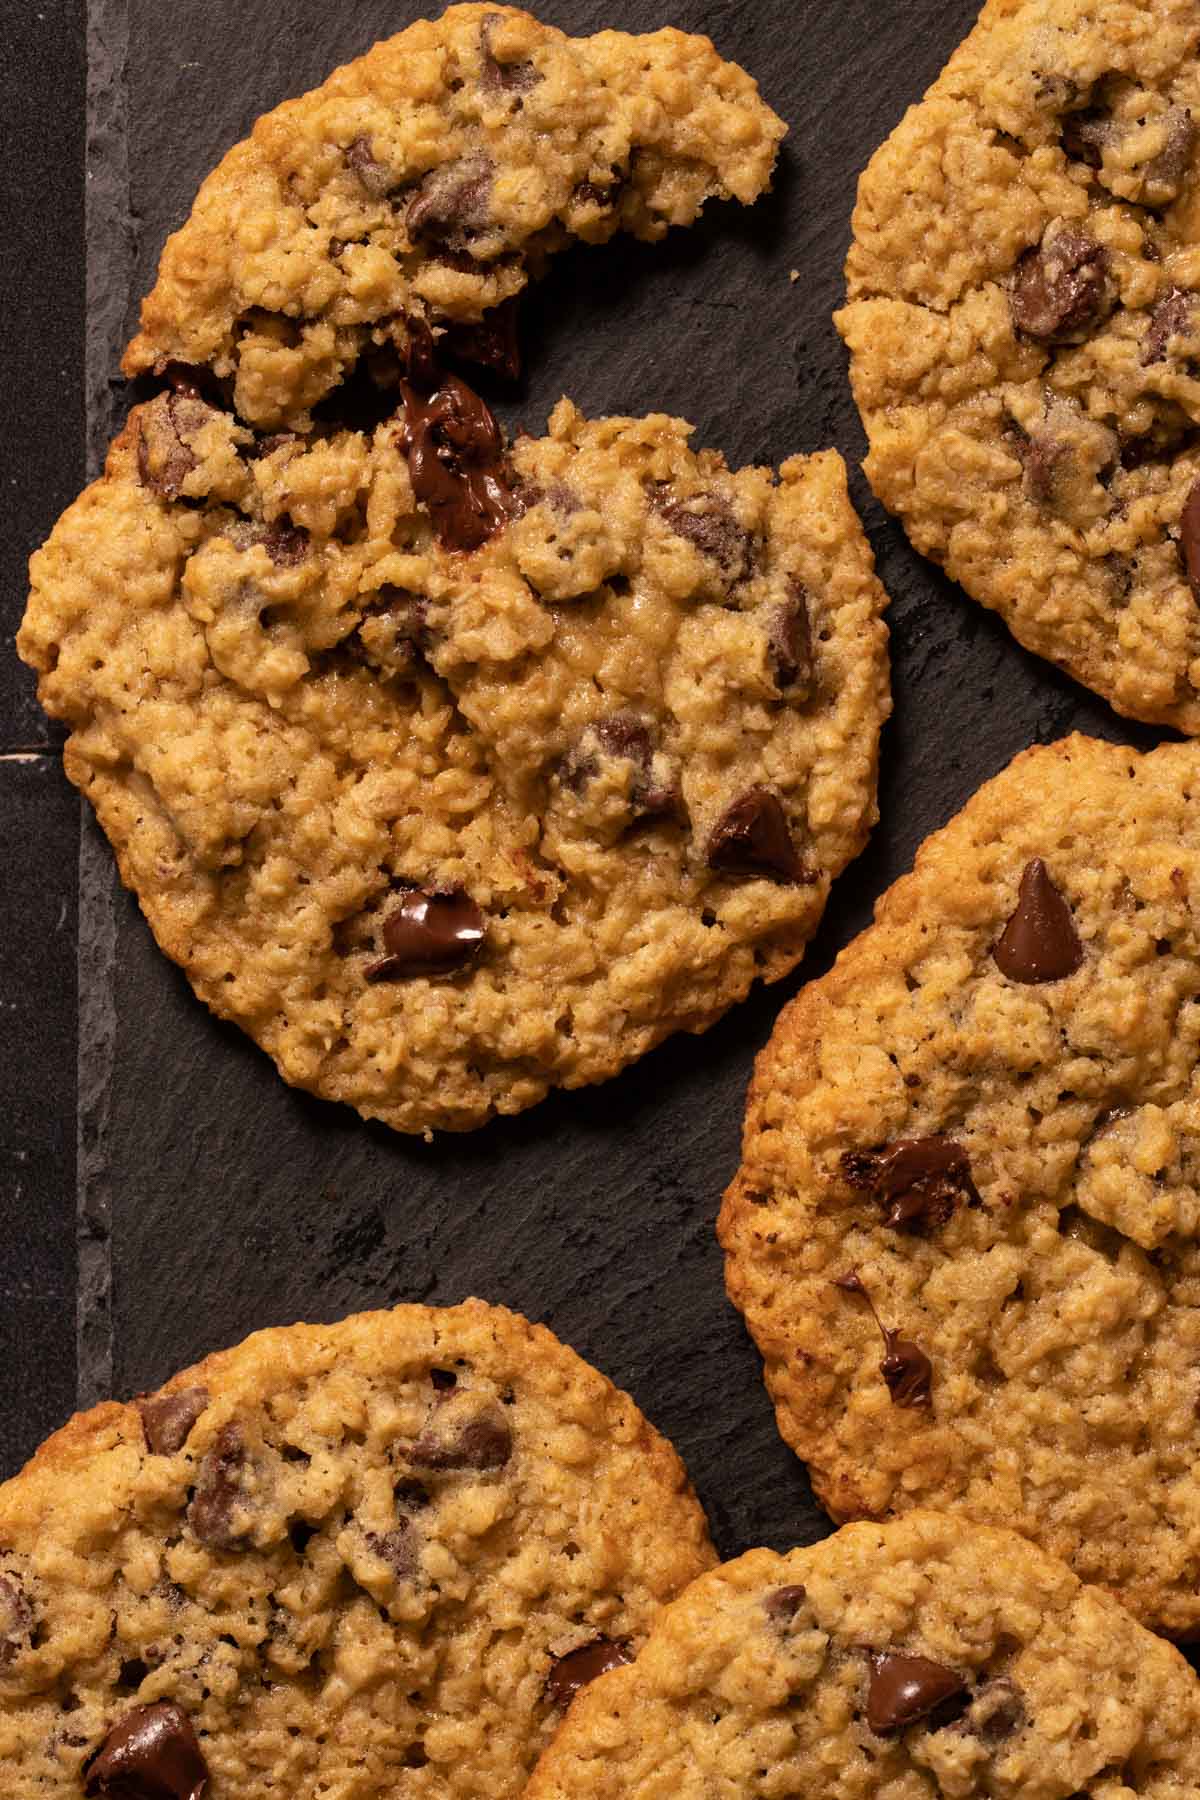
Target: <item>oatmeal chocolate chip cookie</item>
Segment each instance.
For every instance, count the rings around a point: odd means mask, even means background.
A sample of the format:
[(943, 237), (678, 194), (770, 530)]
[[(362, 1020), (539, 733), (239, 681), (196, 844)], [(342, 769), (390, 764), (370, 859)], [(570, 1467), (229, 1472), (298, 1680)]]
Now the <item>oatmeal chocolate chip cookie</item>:
[(730, 1292), (759, 1344), (782, 1435), (810, 1464), (819, 1498), (837, 1520), (933, 1505), (1017, 1528), (1120, 1597), (1145, 1622), (1182, 1637), (1200, 1626), (1200, 745), (1168, 745), (1147, 754), (1078, 737), (1024, 753), (921, 849), (914, 869), (879, 902), (875, 924), (785, 1010), (758, 1065), (749, 1099), (741, 1166), (719, 1220)]
[(411, 319), (448, 325), (460, 354), (503, 365), (513, 354), (507, 308), (552, 253), (574, 238), (599, 244), (623, 229), (650, 241), (693, 219), (712, 196), (752, 203), (767, 187), (784, 127), (743, 70), (720, 59), (708, 39), (665, 29), (641, 37), (613, 31), (575, 40), (519, 10), (462, 4), (385, 40), (313, 91), (266, 114), (203, 184), (188, 222), (169, 241), (123, 366), (130, 376), (180, 363), (205, 366), (224, 382), (242, 419), (263, 428), (298, 427), (359, 361), (407, 347)]
[(878, 497), (901, 519), (914, 545), (1003, 618), (1023, 645), (1059, 664), (1125, 714), (1200, 734), (1200, 20), (1192, 0), (992, 0), (937, 82), (879, 151), (862, 177), (847, 268), (848, 303), (836, 320), (850, 349), (852, 386), (871, 442), (865, 468)]
[(850, 1525), (818, 1545), (781, 1555), (759, 1548), (701, 1577), (660, 1615), (635, 1664), (597, 1680), (572, 1707), (527, 1788), (528, 1800), (709, 1800), (762, 1800), (834, 1794), (841, 1800), (1007, 1797), (1043, 1800), (1132, 1797), (1167, 1800), (1200, 1792), (1200, 1690), (1179, 1652), (1141, 1627), (1108, 1594), (1079, 1582), (1064, 1566), (1009, 1530), (969, 1527), (960, 1519), (923, 1511), (889, 1524)]
[(282, 1793), (390, 1800), (393, 1795), (514, 1799), (572, 1693), (609, 1662), (636, 1655), (660, 1606), (714, 1562), (701, 1512), (677, 1457), (627, 1398), (546, 1331), (503, 1309), (472, 1301), (452, 1309), (402, 1307), (328, 1325), (270, 1329), (174, 1378), (161, 1393), (76, 1416), (0, 1494), (0, 1756), (6, 1800), (275, 1800)]
[(750, 989), (793, 968), (819, 920), (832, 879), (859, 850), (874, 819), (878, 733), (889, 708), (883, 593), (833, 452), (731, 473), (717, 454), (688, 448), (688, 426), (664, 417), (587, 421), (563, 401), (541, 441), (523, 435), (507, 450), (483, 401), (423, 355), (411, 361), (399, 411), (369, 432), (333, 427), (259, 437), (188, 382), (134, 412), (98, 481), (68, 510), (32, 564), (33, 592), (19, 641), (48, 711), (70, 724), (66, 771), (90, 798), (158, 939), (213, 1010), (240, 1023), (273, 1057), (287, 1080), (407, 1131), (468, 1128), (566, 1087), (604, 1079), (677, 1029), (701, 1030)]

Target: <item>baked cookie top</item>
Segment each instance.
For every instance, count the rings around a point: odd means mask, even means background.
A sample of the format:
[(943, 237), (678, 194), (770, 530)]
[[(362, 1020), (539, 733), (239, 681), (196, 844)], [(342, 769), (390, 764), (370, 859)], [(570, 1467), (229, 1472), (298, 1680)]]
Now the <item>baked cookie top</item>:
[[(578, 41), (507, 6), (458, 5), (381, 43), (310, 93), (267, 113), (203, 183), (189, 220), (168, 242), (123, 367), (131, 376), (175, 362), (206, 366), (229, 381), (238, 414), (260, 428), (304, 427), (312, 410), (363, 357), (406, 346), (411, 319), (471, 325), (518, 294), (551, 254), (572, 239), (601, 243), (621, 229), (650, 240), (694, 219), (707, 199), (718, 196), (752, 202), (767, 188), (784, 127), (743, 70), (720, 59), (709, 40), (667, 28), (641, 37), (608, 30)], [(467, 332), (463, 345), (489, 359), (496, 342)]]
[(1142, 1620), (1179, 1635), (1200, 1627), (1200, 1069), (1200, 934), (1200, 746), (1168, 745), (1147, 754), (1077, 736), (1021, 755), (919, 851), (915, 868), (879, 901), (875, 923), (784, 1011), (758, 1064), (749, 1099), (741, 1166), (720, 1215), (729, 1290), (758, 1342), (783, 1436), (810, 1463), (819, 1498), (837, 1520), (934, 1504), (1019, 1529), (1122, 1598)]
[(327, 1325), (269, 1329), (175, 1377), (160, 1393), (76, 1416), (0, 1494), (0, 1756), (8, 1800), (148, 1795), (175, 1800), (276, 1800), (279, 1793), (387, 1800), (393, 1795), (514, 1797), (571, 1695), (599, 1667), (635, 1655), (660, 1605), (713, 1562), (702, 1514), (676, 1455), (625, 1396), (541, 1327), (476, 1300), (444, 1311), (411, 1305)]
[(993, 0), (939, 79), (876, 154), (861, 180), (847, 271), (847, 304), (836, 320), (850, 349), (852, 386), (871, 442), (865, 469), (878, 496), (902, 521), (914, 545), (1003, 618), (1023, 645), (1059, 664), (1127, 715), (1200, 733), (1200, 391), (1196, 371), (1200, 347), (1200, 22), (1189, 0)]
[(834, 1794), (843, 1799), (1020, 1796), (1025, 1800), (1081, 1800), (1084, 1795), (1177, 1797), (1200, 1792), (1200, 1703), (1194, 1675), (1176, 1650), (1138, 1625), (1116, 1602), (1011, 1531), (971, 1527), (962, 1520), (922, 1511), (896, 1523), (847, 1526), (829, 1540), (782, 1556), (760, 1548), (702, 1577), (661, 1614), (636, 1662), (594, 1682), (572, 1706), (527, 1789), (528, 1800), (692, 1800)]
[(731, 473), (717, 454), (688, 448), (688, 426), (665, 417), (587, 421), (563, 401), (544, 439), (520, 436), (508, 452), (486, 407), (462, 382), (427, 368), (404, 384), (405, 407), (370, 431), (333, 427), (260, 438), (190, 386), (138, 408), (110, 454), (106, 472), (66, 513), (31, 565), (33, 590), (18, 646), (39, 672), (42, 703), (71, 726), (65, 768), (92, 801), (158, 939), (214, 1010), (239, 1022), (274, 1058), (286, 1079), (408, 1131), (468, 1128), (566, 1086), (604, 1079), (678, 1028), (701, 1030), (752, 986), (792, 969), (817, 923), (832, 879), (861, 847), (874, 817), (878, 732), (889, 707), (883, 595), (835, 453)]

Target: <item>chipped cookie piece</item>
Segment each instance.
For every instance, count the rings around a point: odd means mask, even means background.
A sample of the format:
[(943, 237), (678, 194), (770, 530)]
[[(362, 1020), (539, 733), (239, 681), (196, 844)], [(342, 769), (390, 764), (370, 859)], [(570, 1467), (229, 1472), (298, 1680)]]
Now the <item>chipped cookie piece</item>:
[(185, 365), (227, 384), (239, 417), (262, 430), (303, 427), (360, 361), (406, 351), (415, 325), (447, 331), (454, 354), (512, 373), (517, 365), (512, 302), (553, 253), (574, 239), (600, 244), (623, 230), (650, 241), (694, 220), (711, 197), (752, 203), (766, 190), (785, 125), (763, 102), (750, 75), (720, 58), (708, 39), (667, 28), (640, 37), (610, 30), (576, 40), (509, 6), (457, 5), (382, 42), (309, 93), (267, 113), (204, 182), (187, 223), (169, 239), (123, 366), (129, 376)]
[(878, 902), (875, 923), (784, 1011), (758, 1064), (748, 1104), (741, 1164), (719, 1218), (729, 1291), (758, 1343), (782, 1435), (809, 1462), (817, 1494), (834, 1518), (881, 1517), (927, 1504), (1016, 1528), (1119, 1597), (1146, 1623), (1178, 1637), (1200, 1629), (1200, 1539), (1183, 1525), (1200, 1506), (1200, 947), (1194, 897), (1200, 890), (1200, 745), (1170, 745), (1145, 753), (1076, 736), (1023, 754), (920, 849), (914, 870)]
[(704, 1520), (676, 1455), (623, 1394), (542, 1328), (502, 1309), (473, 1300), (454, 1308), (401, 1307), (326, 1325), (270, 1329), (184, 1373), (134, 1405), (107, 1404), (74, 1418), (0, 1494), (0, 1760), (7, 1800), (273, 1800), (281, 1793), (514, 1800), (567, 1705), (597, 1674), (634, 1658), (661, 1606), (713, 1563)]
[(890, 707), (882, 592), (835, 453), (731, 472), (714, 452), (691, 450), (687, 425), (665, 417), (587, 421), (564, 400), (544, 436), (507, 443), (482, 399), (437, 366), (427, 333), (410, 359), (398, 410), (369, 431), (337, 426), (259, 438), (220, 406), (172, 392), (134, 410), (102, 477), (67, 512), (35, 562), (20, 651), (40, 672), (43, 705), (70, 725), (65, 770), (90, 797), (157, 937), (211, 1008), (245, 1027), (290, 1081), (406, 1131), (465, 1129), (532, 1104), (551, 1088), (604, 1080), (677, 1029), (702, 1030), (752, 987), (792, 970), (818, 923), (831, 885), (874, 823), (878, 734)]
[(1200, 595), (1193, 497), (1200, 479), (1196, 224), (1200, 195), (1200, 55), (1192, 0), (1016, 0), (989, 5), (934, 85), (876, 154), (861, 179), (839, 328), (850, 349), (850, 377), (871, 445), (864, 468), (878, 497), (899, 517), (917, 550), (939, 562), (970, 596), (998, 612), (1022, 644), (1065, 669), (1128, 716), (1200, 734)]
[(1200, 1701), (1193, 1674), (1177, 1650), (1142, 1627), (1101, 1589), (1081, 1584), (1064, 1565), (1013, 1533), (922, 1510), (898, 1522), (849, 1525), (824, 1542), (783, 1555), (759, 1548), (704, 1575), (660, 1614), (635, 1663), (601, 1675), (576, 1699), (527, 1788), (527, 1800), (708, 1800), (771, 1800), (836, 1792), (840, 1800), (1035, 1795), (1050, 1800), (1109, 1794), (1163, 1800), (1198, 1790)]

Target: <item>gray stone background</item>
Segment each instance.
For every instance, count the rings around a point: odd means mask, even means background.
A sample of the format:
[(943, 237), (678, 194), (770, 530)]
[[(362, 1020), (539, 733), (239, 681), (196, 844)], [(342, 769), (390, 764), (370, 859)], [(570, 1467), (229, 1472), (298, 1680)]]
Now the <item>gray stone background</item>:
[(167, 232), (183, 220), (200, 179), (257, 114), (423, 12), (422, 0), (91, 0), (19, 0), (0, 23), (12, 141), (0, 289), (9, 335), (0, 672), (0, 1010), (5, 1124), (0, 1162), (0, 1473), (11, 1473), (72, 1406), (153, 1386), (179, 1366), (260, 1326), (408, 1299), (450, 1303), (474, 1292), (540, 1318), (632, 1393), (684, 1454), (725, 1554), (761, 1542), (783, 1547), (827, 1531), (799, 1465), (778, 1440), (753, 1351), (724, 1295), (712, 1221), (737, 1159), (741, 1103), (753, 1058), (783, 1000), (867, 922), (876, 896), (910, 864), (916, 844), (1019, 749), (1076, 728), (1140, 743), (1153, 739), (1025, 652), (909, 548), (856, 471), (864, 447), (833, 325), (858, 171), (970, 25), (973, 0), (546, 0), (541, 16), (570, 30), (674, 24), (703, 32), (750, 69), (790, 127), (773, 194), (752, 211), (714, 206), (699, 227), (655, 248), (624, 244), (563, 255), (524, 311), (527, 380), (502, 416), (536, 430), (563, 391), (589, 411), (680, 412), (734, 463), (836, 444), (854, 467), (854, 490), (891, 595), (896, 711), (883, 743), (882, 822), (866, 854), (839, 884), (801, 976), (755, 998), (703, 1037), (675, 1040), (607, 1086), (553, 1099), (520, 1118), (426, 1147), (286, 1088), (250, 1041), (210, 1017), (155, 948), (133, 901), (117, 888), (107, 847), (60, 774), (57, 743), (10, 648), (24, 598), (24, 559), (100, 457), (129, 400), (116, 362)]

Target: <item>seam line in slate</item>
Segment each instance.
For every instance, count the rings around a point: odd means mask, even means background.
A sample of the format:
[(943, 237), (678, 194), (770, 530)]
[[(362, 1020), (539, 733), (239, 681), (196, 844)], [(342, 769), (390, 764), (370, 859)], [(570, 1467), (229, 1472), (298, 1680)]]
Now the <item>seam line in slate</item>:
[[(111, 1395), (113, 1378), (111, 1215), (112, 1186), (108, 1155), (108, 1122), (117, 1025), (115, 1001), (116, 883), (111, 854), (87, 802), (83, 800), (78, 875), (78, 1007), (77, 1240), (79, 1264), (76, 1316), (77, 1405), (83, 1409)], [(113, 410), (112, 379), (122, 342), (133, 257), (129, 212), (127, 109), (128, 0), (89, 0), (87, 15), (87, 118), (85, 187), (87, 336), (85, 357), (87, 478), (98, 474), (111, 433)]]

